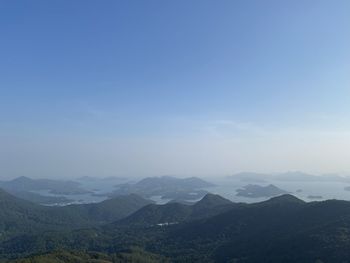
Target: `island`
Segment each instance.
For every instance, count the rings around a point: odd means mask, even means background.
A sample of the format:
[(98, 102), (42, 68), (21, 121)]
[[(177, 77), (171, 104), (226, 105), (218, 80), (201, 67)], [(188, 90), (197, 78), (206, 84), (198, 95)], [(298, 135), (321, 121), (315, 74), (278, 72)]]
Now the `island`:
[(266, 198), (280, 195), (285, 194), (289, 193), (288, 192), (284, 190), (279, 188), (272, 184), (265, 186), (250, 184), (236, 190), (237, 194), (235, 195), (239, 196), (253, 198), (259, 198), (266, 197)]

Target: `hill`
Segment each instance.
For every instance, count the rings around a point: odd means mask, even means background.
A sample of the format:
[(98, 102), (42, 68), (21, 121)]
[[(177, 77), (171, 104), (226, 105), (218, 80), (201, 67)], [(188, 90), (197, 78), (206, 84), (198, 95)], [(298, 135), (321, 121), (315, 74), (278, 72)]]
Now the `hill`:
[(245, 186), (241, 189), (237, 189), (237, 196), (249, 197), (250, 198), (270, 197), (277, 196), (279, 195), (288, 193), (288, 192), (275, 186), (271, 184), (266, 186), (254, 185), (255, 184), (250, 184)]
[(80, 187), (80, 185), (78, 182), (70, 181), (66, 181), (47, 179), (32, 179), (28, 177), (22, 176), (9, 181), (4, 181), (0, 182), (0, 187), (5, 190), (9, 192), (25, 192), (45, 190), (49, 191), (50, 193), (57, 194), (67, 195), (72, 194), (82, 194), (90, 192)]
[(100, 224), (112, 222), (118, 220), (127, 216), (141, 208), (154, 202), (143, 198), (135, 194), (131, 194), (127, 195), (118, 196), (114, 198), (103, 201), (99, 203), (84, 204), (72, 205), (54, 208), (56, 210), (71, 214), (76, 214), (80, 216), (84, 221), (96, 223)]
[[(209, 195), (201, 201), (191, 206), (173, 203), (161, 206), (151, 205), (142, 208), (128, 217), (128, 220), (111, 224), (107, 227), (86, 229), (66, 232), (47, 232), (43, 234), (22, 236), (2, 243), (0, 247), (0, 255), (24, 255), (28, 253), (34, 253), (50, 251), (56, 248), (74, 249), (84, 251), (97, 251), (111, 255), (129, 247), (138, 246), (149, 252), (167, 257), (173, 262), (231, 262), (254, 263), (264, 262), (275, 263), (315, 263), (325, 262), (340, 263), (349, 262), (350, 254), (350, 202), (346, 201), (332, 200), (308, 203), (288, 194), (269, 199), (263, 202), (251, 204), (235, 204), (215, 195)], [(170, 223), (177, 220), (179, 224), (164, 224), (160, 227), (157, 222), (166, 221)], [(118, 223), (125, 221), (124, 226)], [(207, 214), (200, 213), (207, 210)]]
[(237, 204), (234, 204), (230, 201), (217, 195), (212, 194), (208, 194), (196, 203), (192, 205), (188, 205), (180, 203), (173, 202), (161, 205), (152, 204), (144, 207), (127, 217), (116, 223), (122, 225), (139, 225), (148, 226), (166, 224), (177, 224), (186, 221), (202, 218), (208, 217), (226, 211)]
[(350, 254), (348, 249), (350, 245), (348, 234), (350, 230), (350, 202), (332, 200), (323, 202), (306, 203), (290, 195), (284, 195), (267, 201), (242, 207), (237, 207), (229, 211), (204, 220), (189, 223), (178, 227), (169, 232), (166, 241), (177, 248), (176, 256), (189, 253), (189, 248), (203, 254), (204, 260), (209, 258), (217, 262), (226, 262), (233, 261), (250, 263), (263, 262), (333, 262), (346, 262)]
[(116, 196), (122, 194), (127, 194), (134, 193), (146, 198), (149, 198), (153, 196), (160, 196), (167, 199), (188, 200), (195, 200), (201, 198), (208, 192), (202, 189), (205, 188), (214, 186), (214, 185), (199, 178), (194, 177), (186, 178), (179, 178), (168, 176), (164, 176), (160, 177), (150, 177), (143, 179), (136, 183), (132, 184), (121, 184), (116, 186), (116, 189), (112, 195), (112, 196)]
[(50, 207), (38, 205), (25, 200), (20, 199), (0, 189), (0, 239), (4, 239), (25, 233), (38, 233), (49, 230), (64, 230), (92, 226), (98, 225), (103, 223), (112, 222), (128, 215), (151, 202), (135, 195), (122, 196), (96, 204), (74, 205), (62, 207)]

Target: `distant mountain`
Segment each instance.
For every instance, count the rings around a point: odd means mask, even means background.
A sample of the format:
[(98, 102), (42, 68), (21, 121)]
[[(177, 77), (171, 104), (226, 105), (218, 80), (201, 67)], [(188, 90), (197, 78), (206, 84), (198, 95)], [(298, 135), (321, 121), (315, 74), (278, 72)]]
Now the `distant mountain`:
[(255, 183), (262, 183), (272, 181), (285, 181), (292, 182), (296, 181), (301, 182), (339, 182), (350, 183), (350, 177), (346, 177), (335, 174), (314, 175), (298, 171), (289, 171), (289, 172), (274, 174), (270, 174), (250, 172), (241, 172), (227, 177), (230, 179), (234, 179), (239, 180), (244, 182)]
[(116, 191), (111, 195), (114, 196), (122, 194), (127, 194), (134, 193), (147, 198), (154, 196), (161, 196), (167, 199), (190, 200), (194, 200), (202, 198), (207, 192), (203, 188), (211, 187), (215, 185), (205, 181), (199, 178), (194, 177), (188, 178), (177, 178), (169, 176), (165, 176), (161, 177), (151, 177), (143, 179), (137, 183), (131, 184), (121, 184), (116, 186)]
[(350, 178), (348, 177), (341, 176), (336, 174), (332, 174), (316, 175), (306, 173), (298, 171), (291, 171), (293, 172), (288, 172), (275, 175), (273, 177), (274, 180), (284, 181), (288, 181), (293, 182), (293, 181), (306, 182), (337, 182), (350, 183)]
[(11, 189), (10, 188), (9, 193), (19, 198), (38, 204), (49, 205), (54, 205), (65, 204), (75, 201), (62, 196), (48, 196), (39, 194), (34, 192), (26, 191), (18, 191)]
[(143, 226), (171, 223), (178, 223), (186, 221), (191, 220), (208, 217), (213, 215), (218, 214), (229, 209), (236, 204), (218, 195), (211, 194), (207, 194), (203, 199), (192, 205), (188, 205), (179, 203), (169, 203), (161, 205), (152, 204), (144, 207), (127, 217), (116, 223), (116, 224), (129, 225), (145, 225)]
[(0, 188), (5, 189), (5, 190), (13, 193), (46, 190), (53, 194), (63, 195), (78, 194), (84, 194), (90, 192), (82, 188), (78, 182), (70, 181), (66, 181), (47, 179), (32, 179), (24, 176), (8, 181), (4, 181), (0, 182)]
[(100, 180), (100, 179), (96, 177), (86, 176), (81, 176), (83, 177), (76, 178), (75, 181), (79, 181), (94, 182)]
[(163, 189), (175, 188), (188, 189), (195, 189), (209, 187), (214, 186), (214, 184), (205, 181), (201, 179), (196, 177), (184, 178), (179, 178), (168, 176), (163, 176), (161, 177), (151, 177), (145, 178), (138, 182), (133, 185), (133, 187), (143, 190), (143, 189), (147, 190), (150, 188), (154, 188), (152, 187)]
[(241, 182), (258, 183), (263, 183), (267, 181), (267, 180), (272, 176), (268, 174), (249, 172), (241, 172), (227, 177), (230, 179), (233, 179), (243, 181)]
[(245, 186), (241, 189), (237, 189), (237, 196), (249, 197), (250, 198), (270, 197), (288, 193), (288, 192), (279, 188), (274, 185), (270, 184), (271, 185), (263, 186), (250, 184)]
[(129, 179), (125, 177), (108, 176), (110, 177), (95, 177), (87, 176), (83, 176), (76, 179), (74, 180), (80, 182), (90, 182), (107, 181), (125, 181)]
[(330, 179), (331, 178), (309, 174), (298, 171), (293, 171), (295, 172), (288, 172), (279, 174), (274, 176), (273, 179), (277, 180), (286, 181), (309, 181), (313, 182), (318, 181), (322, 181), (326, 179)]

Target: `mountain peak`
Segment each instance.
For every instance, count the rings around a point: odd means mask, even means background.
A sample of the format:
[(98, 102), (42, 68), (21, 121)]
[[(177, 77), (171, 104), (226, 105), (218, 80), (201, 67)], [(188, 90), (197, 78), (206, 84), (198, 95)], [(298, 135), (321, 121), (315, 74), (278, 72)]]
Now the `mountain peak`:
[(12, 182), (25, 182), (32, 181), (32, 179), (28, 177), (24, 176), (19, 176), (21, 177), (17, 177), (12, 180)]
[(208, 193), (199, 201), (195, 204), (195, 206), (200, 207), (210, 207), (222, 205), (232, 204), (232, 202), (230, 200), (226, 199), (221, 196), (216, 194)]

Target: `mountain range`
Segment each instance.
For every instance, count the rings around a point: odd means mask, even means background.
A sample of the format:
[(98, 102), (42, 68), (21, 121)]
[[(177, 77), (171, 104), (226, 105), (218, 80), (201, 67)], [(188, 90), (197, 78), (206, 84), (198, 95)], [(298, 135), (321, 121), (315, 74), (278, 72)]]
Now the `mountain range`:
[(124, 217), (136, 211), (142, 207), (153, 202), (144, 199), (136, 195), (121, 196), (98, 203), (75, 205), (71, 205), (59, 207), (54, 207), (42, 206), (13, 196), (5, 191), (0, 189), (0, 239), (4, 239), (21, 234), (34, 233), (50, 230), (65, 230), (98, 225), (115, 221)]
[[(1, 233), (0, 254), (3, 261), (24, 257), (33, 262), (42, 262), (38, 258), (49, 258), (80, 253), (82, 258), (91, 256), (91, 253), (98, 253), (113, 263), (118, 255), (131, 248), (137, 247), (146, 254), (139, 262), (221, 262), (260, 263), (260, 262), (279, 263), (319, 263), (323, 262), (340, 263), (349, 262), (350, 254), (350, 201), (331, 200), (314, 202), (305, 202), (289, 194), (274, 197), (266, 201), (252, 204), (234, 203), (217, 195), (209, 194), (193, 205), (182, 204), (173, 202), (163, 205), (155, 205), (144, 199), (135, 195), (126, 196), (96, 204), (61, 207), (44, 207), (19, 199), (1, 190), (0, 201), (0, 229)], [(146, 261), (149, 254), (156, 261)]]
[(275, 181), (294, 182), (298, 181), (299, 182), (335, 182), (350, 183), (350, 177), (341, 176), (337, 174), (333, 174), (315, 175), (302, 172), (298, 171), (288, 171), (290, 172), (271, 174), (265, 173), (245, 172), (241, 172), (227, 177), (233, 179), (239, 180), (245, 182), (258, 183), (262, 183), (270, 181)]
[(170, 176), (163, 176), (161, 177), (151, 177), (145, 178), (135, 183), (131, 183), (123, 184), (116, 185), (116, 190), (110, 195), (113, 196), (134, 193), (146, 198), (149, 198), (155, 196), (159, 196), (165, 199), (188, 200), (194, 200), (202, 198), (207, 192), (204, 188), (211, 187), (215, 185), (196, 177), (184, 178), (178, 178)]

